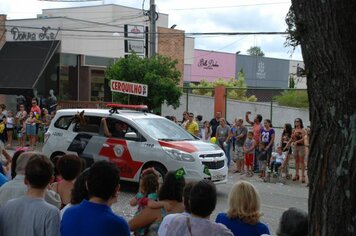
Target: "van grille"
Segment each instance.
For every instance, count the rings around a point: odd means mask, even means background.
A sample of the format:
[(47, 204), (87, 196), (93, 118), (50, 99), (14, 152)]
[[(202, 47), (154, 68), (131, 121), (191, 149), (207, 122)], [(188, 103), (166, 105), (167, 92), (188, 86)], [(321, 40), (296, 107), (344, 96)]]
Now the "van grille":
[(215, 161), (209, 162), (203, 162), (201, 163), (209, 168), (207, 169), (219, 169), (224, 167), (224, 165), (225, 161), (223, 160), (219, 160), (221, 161), (213, 162)]
[(221, 153), (217, 153), (207, 154), (200, 154), (199, 157), (202, 158), (210, 158), (214, 157), (212, 158), (217, 157), (222, 157), (224, 155), (221, 151)]

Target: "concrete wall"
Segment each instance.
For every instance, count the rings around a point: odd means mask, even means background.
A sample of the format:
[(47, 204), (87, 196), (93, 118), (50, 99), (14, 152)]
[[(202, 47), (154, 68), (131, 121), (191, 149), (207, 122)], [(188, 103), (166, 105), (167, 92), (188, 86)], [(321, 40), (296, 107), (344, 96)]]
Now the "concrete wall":
[[(236, 117), (240, 117), (245, 118), (245, 114), (248, 110), (252, 112), (251, 119), (257, 114), (261, 114), (264, 119), (267, 118), (272, 119), (273, 126), (278, 127), (283, 127), (285, 123), (289, 123), (293, 124), (294, 119), (298, 117), (302, 119), (305, 127), (310, 124), (309, 119), (309, 109), (303, 109), (280, 106), (273, 104), (272, 109), (272, 117), (271, 114), (271, 103), (245, 102), (233, 100), (228, 99), (227, 104), (227, 121), (232, 122)], [(214, 97), (209, 97), (189, 94), (188, 107), (188, 111), (192, 112), (196, 115), (200, 114), (203, 116), (203, 120), (209, 120), (213, 118), (214, 114)], [(171, 115), (176, 116), (178, 120), (181, 120), (183, 112), (186, 110), (187, 99), (186, 94), (184, 94), (180, 99), (181, 106), (175, 110), (170, 106), (162, 105), (162, 116)]]

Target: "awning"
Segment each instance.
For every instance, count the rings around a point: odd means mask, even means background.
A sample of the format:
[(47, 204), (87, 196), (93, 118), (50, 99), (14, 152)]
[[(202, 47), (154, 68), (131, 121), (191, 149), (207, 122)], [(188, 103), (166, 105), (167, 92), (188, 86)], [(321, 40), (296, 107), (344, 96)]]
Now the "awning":
[(35, 86), (38, 80), (44, 71), (47, 65), (58, 48), (60, 44), (60, 41), (49, 41), (15, 42), (6, 42), (0, 51), (0, 94), (15, 94), (31, 92)]

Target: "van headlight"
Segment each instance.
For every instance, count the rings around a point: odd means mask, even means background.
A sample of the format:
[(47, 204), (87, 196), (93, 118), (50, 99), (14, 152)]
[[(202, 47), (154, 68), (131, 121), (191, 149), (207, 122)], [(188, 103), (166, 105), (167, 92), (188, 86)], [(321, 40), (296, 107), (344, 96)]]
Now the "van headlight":
[(166, 147), (162, 147), (163, 149), (172, 159), (180, 161), (193, 162), (195, 161), (194, 157), (190, 154), (186, 152), (171, 148)]

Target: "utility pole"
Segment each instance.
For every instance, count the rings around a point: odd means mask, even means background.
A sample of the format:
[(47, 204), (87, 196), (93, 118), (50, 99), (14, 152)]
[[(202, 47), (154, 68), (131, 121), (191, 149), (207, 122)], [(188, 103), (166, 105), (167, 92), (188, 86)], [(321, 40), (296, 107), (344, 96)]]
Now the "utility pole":
[(156, 7), (155, 2), (154, 0), (150, 0), (150, 57), (154, 56), (156, 52)]

